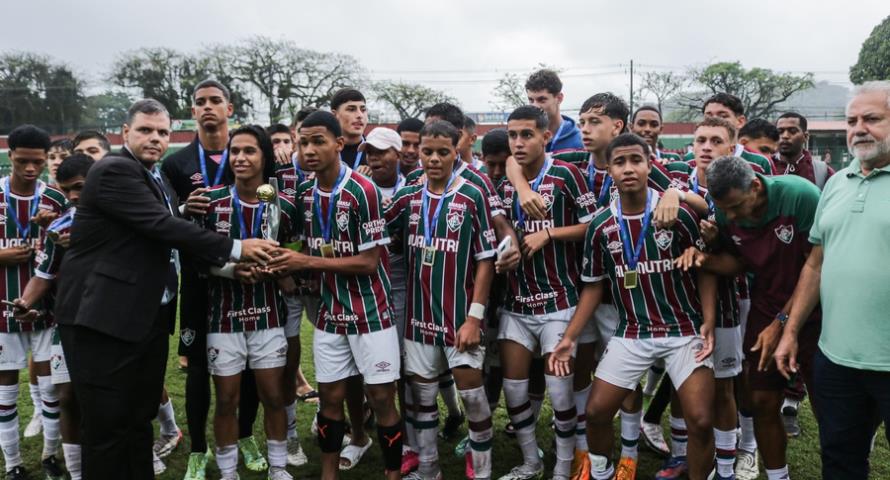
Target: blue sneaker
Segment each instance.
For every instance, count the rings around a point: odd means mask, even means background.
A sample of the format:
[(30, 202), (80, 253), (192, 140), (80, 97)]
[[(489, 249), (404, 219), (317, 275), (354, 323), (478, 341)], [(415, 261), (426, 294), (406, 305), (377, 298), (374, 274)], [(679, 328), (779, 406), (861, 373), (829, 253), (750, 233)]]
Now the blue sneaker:
[(660, 470), (655, 474), (655, 480), (672, 480), (677, 479), (685, 475), (688, 470), (688, 464), (685, 456), (680, 456), (674, 457), (672, 456), (665, 462)]

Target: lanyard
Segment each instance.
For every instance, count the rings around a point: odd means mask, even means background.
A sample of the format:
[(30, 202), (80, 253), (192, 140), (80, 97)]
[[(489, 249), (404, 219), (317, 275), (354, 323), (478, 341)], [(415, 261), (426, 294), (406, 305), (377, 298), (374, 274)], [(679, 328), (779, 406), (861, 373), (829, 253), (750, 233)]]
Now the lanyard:
[(326, 243), (330, 242), (331, 236), (331, 228), (333, 221), (333, 214), (337, 195), (342, 186), (343, 181), (346, 173), (346, 167), (341, 163), (339, 174), (329, 198), (329, 203), (326, 216), (322, 216), (321, 207), (321, 202), (318, 187), (318, 179), (317, 174), (313, 191), (313, 205), (315, 212), (315, 217), (317, 218), (321, 228), (323, 241)]
[[(247, 238), (247, 233), (241, 203), (237, 193), (236, 187), (234, 185), (229, 188), (232, 196), (234, 209), (239, 221), (240, 233), (241, 240)], [(257, 235), (261, 228), (262, 218), (266, 203), (261, 200), (257, 209), (254, 215), (252, 231), (250, 233), (250, 238), (258, 238)]]
[(556, 132), (547, 146), (547, 152), (550, 152), (553, 148), (553, 146), (560, 137), (563, 132), (564, 128), (570, 123), (564, 119), (561, 119), (561, 123)]
[(5, 177), (3, 182), (4, 198), (7, 208), (12, 210), (12, 216), (18, 232), (22, 239), (27, 240), (30, 236), (31, 226), (30, 219), (34, 217), (37, 213), (42, 193), (41, 180), (36, 184), (34, 196), (30, 202), (29, 209), (29, 216), (24, 225), (21, 224), (18, 215), (17, 208), (11, 203), (12, 201), (10, 194), (10, 182), (9, 177)]
[[(357, 149), (356, 155), (352, 167), (353, 170), (356, 170), (361, 163), (361, 161), (364, 157), (365, 153), (358, 148), (365, 143), (365, 136), (361, 136), (361, 141)], [(341, 156), (341, 163), (342, 161), (342, 154)]]
[(58, 218), (52, 222), (47, 229), (49, 231), (58, 233), (65, 229), (70, 227), (73, 223), (73, 221), (76, 211), (76, 207), (72, 206), (64, 213)]
[(620, 199), (618, 199), (616, 208), (622, 243), (624, 259), (627, 267), (627, 269), (635, 271), (643, 248), (651, 217), (651, 190), (648, 190), (647, 195), (645, 211), (639, 236), (635, 244), (631, 244), (630, 232), (629, 225), (624, 220)]
[[(553, 163), (553, 159), (548, 154), (544, 165), (531, 185), (532, 191), (536, 192)], [(518, 201), (514, 200), (514, 207), (517, 219), (517, 222), (520, 229), (524, 228), (525, 219), (525, 215)]]
[(447, 183), (433, 214), (432, 222), (430, 221), (429, 214), (429, 181), (425, 183), (422, 193), (422, 214), (424, 222), (424, 238), (425, 246), (432, 246), (432, 241), (433, 231), (438, 225), (438, 219), (442, 208), (445, 202), (445, 198), (448, 193), (456, 176), (452, 173)]
[(228, 158), (228, 149), (224, 150), (222, 154), (222, 158), (217, 171), (214, 181), (212, 185), (208, 182), (208, 177), (205, 151), (199, 140), (198, 144), (199, 162), (203, 180), (205, 187), (209, 188), (221, 184), (222, 173)]
[(709, 214), (713, 214), (715, 211), (715, 207), (714, 202), (709, 193), (701, 194), (700, 191), (701, 190), (697, 173), (697, 167), (691, 174), (692, 176), (691, 185), (693, 193), (697, 194), (703, 197), (706, 201), (708, 205), (709, 210)]
[[(597, 204), (600, 206), (606, 206), (606, 200), (610, 192), (612, 181), (611, 175), (606, 172), (600, 191), (598, 195)], [(588, 185), (590, 192), (594, 191), (596, 171), (592, 152), (589, 157), (589, 161), (587, 169), (588, 177)]]

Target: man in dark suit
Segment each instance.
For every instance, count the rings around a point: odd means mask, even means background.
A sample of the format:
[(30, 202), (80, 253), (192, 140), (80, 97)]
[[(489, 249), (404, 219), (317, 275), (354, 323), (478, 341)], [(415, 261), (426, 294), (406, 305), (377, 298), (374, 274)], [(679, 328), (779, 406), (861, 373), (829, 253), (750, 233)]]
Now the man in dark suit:
[(123, 128), (124, 154), (105, 158), (91, 169), (82, 192), (71, 235), (71, 246), (63, 260), (55, 313), (74, 388), (81, 405), (83, 424), (83, 479), (152, 479), (152, 420), (155, 416), (163, 384), (169, 336), (175, 320), (178, 260), (178, 250), (213, 266), (241, 260), (265, 263), (274, 244), (261, 240), (231, 241), (178, 217), (176, 194), (155, 166), (167, 149), (170, 135), (170, 117), (164, 106), (150, 98), (132, 104)]

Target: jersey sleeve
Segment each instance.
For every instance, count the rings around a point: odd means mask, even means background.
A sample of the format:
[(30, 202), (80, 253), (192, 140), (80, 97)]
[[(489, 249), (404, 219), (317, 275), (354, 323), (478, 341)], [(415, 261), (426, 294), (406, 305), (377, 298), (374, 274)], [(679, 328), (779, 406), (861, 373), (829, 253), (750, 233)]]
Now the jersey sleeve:
[(283, 244), (287, 244), (292, 243), (301, 238), (302, 228), (302, 223), (298, 214), (295, 204), (291, 202), (290, 198), (284, 197), (280, 199), (281, 211), (281, 227), (279, 231), (279, 236), (278, 241)]
[(37, 252), (36, 259), (35, 276), (47, 280), (53, 280), (57, 276), (61, 263), (64, 252), (64, 248), (58, 245), (51, 237), (47, 236), (41, 249)]
[(356, 213), (358, 221), (358, 229), (357, 250), (361, 252), (390, 243), (390, 239), (386, 229), (386, 221), (383, 214), (381, 202), (381, 196), (379, 190), (369, 182), (362, 186), (363, 195), (354, 196), (358, 204)]
[(648, 182), (651, 187), (660, 192), (663, 192), (672, 186), (672, 179), (670, 174), (664, 166), (657, 162), (651, 162), (651, 170), (648, 178)]
[(800, 232), (809, 232), (813, 225), (815, 220), (821, 192), (815, 185), (808, 181), (800, 183), (799, 191), (797, 192), (796, 205), (794, 210), (796, 227)]
[(583, 249), (581, 281), (588, 283), (594, 283), (603, 280), (607, 276), (604, 269), (605, 261), (603, 256), (606, 249), (603, 248), (599, 225), (592, 221), (588, 226), (585, 235)]
[(384, 216), (388, 230), (391, 235), (395, 235), (405, 229), (406, 225), (406, 215), (410, 210), (410, 201), (412, 189), (408, 188), (400, 188), (384, 211)]
[(476, 201), (476, 206), (473, 217), (474, 259), (481, 260), (491, 258), (496, 255), (496, 238), (494, 230), (491, 224), (491, 207), (486, 197), (480, 193)]
[(699, 217), (695, 212), (686, 206), (682, 206), (678, 213), (678, 220), (676, 224), (675, 229), (679, 234), (681, 242), (682, 250), (686, 251), (686, 248), (693, 246), (701, 250), (705, 250), (706, 246), (701, 236), (699, 226)]
[(589, 191), (587, 183), (583, 175), (579, 169), (573, 165), (569, 164), (564, 164), (568, 173), (564, 177), (566, 190), (569, 197), (575, 205), (577, 209), (578, 223), (587, 223), (591, 221), (597, 209), (596, 199), (592, 192)]
[(483, 191), (490, 205), (492, 217), (500, 215), (506, 215), (500, 196), (494, 187), (494, 185), (486, 175), (482, 174), (477, 171), (476, 174), (479, 178), (481, 184), (479, 186)]

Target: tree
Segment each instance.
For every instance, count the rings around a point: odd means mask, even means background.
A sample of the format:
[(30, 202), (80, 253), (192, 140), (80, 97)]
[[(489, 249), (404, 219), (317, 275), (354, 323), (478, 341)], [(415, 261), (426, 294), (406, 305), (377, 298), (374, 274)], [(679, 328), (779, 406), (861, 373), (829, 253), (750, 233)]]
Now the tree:
[(850, 79), (855, 85), (871, 80), (885, 80), (890, 79), (890, 15), (875, 27), (868, 38), (864, 41), (860, 50), (857, 63), (850, 68)]
[(218, 44), (205, 47), (195, 58), (195, 72), (193, 77), (184, 79), (184, 86), (189, 93), (191, 99), (194, 93), (194, 88), (197, 84), (206, 79), (213, 79), (224, 85), (230, 92), (230, 101), (234, 109), (233, 118), (240, 120), (248, 119), (253, 109), (253, 102), (251, 98), (251, 87), (238, 80), (232, 71), (231, 67), (236, 57), (235, 47), (228, 45)]
[(7, 132), (21, 123), (32, 123), (44, 128), (53, 133), (63, 133), (78, 128), (83, 109), (83, 83), (70, 68), (63, 64), (56, 63), (49, 57), (26, 52), (11, 52), (0, 55), (0, 130)]
[(798, 75), (772, 72), (773, 70), (755, 67), (749, 70), (743, 68), (740, 62), (723, 62), (710, 65), (702, 69), (691, 69), (688, 75), (692, 84), (692, 90), (678, 95), (678, 103), (689, 112), (699, 112), (704, 101), (713, 94), (722, 92), (733, 94), (741, 99), (747, 118), (767, 118), (777, 113), (777, 106), (788, 99), (793, 94), (813, 87), (813, 73)]
[(640, 91), (641, 94), (649, 93), (656, 98), (657, 107), (661, 112), (668, 99), (676, 95), (684, 86), (687, 82), (685, 76), (671, 71), (661, 72), (650, 71), (644, 73), (641, 84)]
[(522, 78), (518, 74), (507, 72), (498, 80), (496, 85), (492, 91), (492, 95), (495, 97), (495, 101), (491, 103), (492, 107), (500, 111), (511, 111), (516, 108), (528, 103), (527, 96)]
[(103, 93), (86, 97), (84, 104), (84, 113), (82, 121), (82, 125), (86, 128), (98, 129), (103, 131), (119, 127), (125, 122), (127, 111), (132, 102), (129, 96), (122, 92), (117, 92), (107, 91)]
[(328, 102), (336, 90), (345, 86), (358, 86), (364, 83), (363, 75), (364, 70), (354, 58), (348, 55), (317, 52), (297, 47), (294, 42), (287, 40), (273, 40), (266, 37), (258, 36), (245, 40), (235, 48), (235, 54), (229, 65), (233, 78), (253, 88), (261, 101), (265, 103), (271, 124), (287, 116), (292, 116), (299, 107), (308, 105), (319, 106)]
[(110, 80), (113, 84), (123, 88), (137, 90), (142, 97), (155, 99), (164, 104), (173, 119), (191, 118), (191, 94), (186, 79), (193, 79), (196, 75), (196, 62), (193, 57), (169, 48), (142, 48), (122, 53), (115, 60), (111, 69)]
[(376, 95), (377, 100), (386, 104), (397, 112), (402, 120), (407, 118), (418, 117), (423, 113), (425, 109), (437, 103), (446, 102), (454, 103), (455, 99), (440, 91), (421, 85), (395, 81), (383, 81), (375, 83), (372, 87)]

